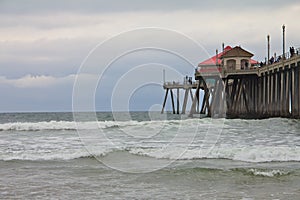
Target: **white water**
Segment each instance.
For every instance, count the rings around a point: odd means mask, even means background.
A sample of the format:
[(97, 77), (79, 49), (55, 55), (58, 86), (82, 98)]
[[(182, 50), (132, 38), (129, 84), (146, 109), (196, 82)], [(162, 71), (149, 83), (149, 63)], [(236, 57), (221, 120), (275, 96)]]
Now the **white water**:
[[(89, 121), (85, 118), (79, 122), (72, 122), (72, 115), (67, 113), (28, 113), (26, 114), (6, 114), (0, 115), (0, 186), (0, 195), (3, 199), (62, 198), (93, 198), (109, 199), (113, 196), (118, 196), (125, 199), (149, 199), (153, 198), (166, 199), (299, 199), (300, 129), (299, 121), (288, 119), (245, 120), (206, 119), (198, 119), (155, 121), (142, 121), (148, 113), (134, 113), (135, 118), (131, 121), (109, 121), (113, 118), (106, 113), (97, 113), (101, 121), (97, 122)], [(97, 158), (92, 157), (88, 151), (92, 152)], [(134, 173), (120, 173), (119, 171)], [(144, 172), (150, 173), (137, 174)]]
[(0, 124), (0, 131), (29, 131), (50, 130), (75, 130), (79, 129), (88, 130), (100, 128), (107, 128), (117, 126), (126, 126), (135, 125), (138, 123), (137, 121), (121, 122), (108, 121), (102, 122), (101, 121), (97, 122), (81, 122), (59, 121), (52, 121), (48, 122), (44, 121), (42, 122), (19, 122)]
[[(111, 152), (122, 151), (126, 151), (132, 154), (160, 159), (179, 159), (183, 160), (202, 159), (228, 159), (232, 160), (256, 163), (278, 161), (282, 162), (293, 161), (300, 161), (300, 148), (299, 144), (300, 138), (297, 122), (283, 126), (280, 123), (284, 124), (281, 119), (259, 120), (248, 121), (244, 120), (231, 120), (227, 121), (223, 119), (214, 120), (210, 119), (189, 119), (187, 120), (153, 121), (123, 121), (75, 122), (63, 121), (12, 123), (8, 123), (0, 124), (0, 160), (67, 160), (90, 156), (89, 151), (98, 156), (104, 156)], [(89, 140), (90, 137), (94, 139)]]
[(274, 170), (258, 169), (251, 169), (247, 171), (249, 173), (256, 176), (271, 177), (286, 175), (288, 175), (290, 172), (282, 170), (277, 170), (279, 169)]

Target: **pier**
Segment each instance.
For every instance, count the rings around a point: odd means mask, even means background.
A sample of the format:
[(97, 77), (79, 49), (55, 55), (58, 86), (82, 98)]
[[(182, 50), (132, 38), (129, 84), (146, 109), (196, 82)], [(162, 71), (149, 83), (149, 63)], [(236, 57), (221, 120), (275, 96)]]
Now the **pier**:
[[(261, 66), (258, 62), (251, 59), (253, 54), (237, 46), (233, 48), (227, 47), (220, 53), (216, 52), (216, 56), (199, 64), (195, 72), (195, 80), (192, 84), (184, 83), (165, 83), (163, 87), (166, 91), (162, 111), (164, 111), (169, 91), (170, 91), (173, 114), (186, 114), (187, 101), (190, 99), (192, 103), (189, 111), (189, 115), (200, 114), (205, 114), (209, 117), (244, 118), (250, 118), (254, 119), (274, 117), (300, 118), (300, 83), (299, 79), (300, 73), (300, 62), (299, 47), (292, 56), (289, 52), (274, 58), (274, 62)], [(182, 110), (180, 113), (179, 90), (184, 90), (184, 99), (182, 103)], [(177, 92), (176, 98), (177, 106), (177, 110), (175, 107), (173, 90)]]

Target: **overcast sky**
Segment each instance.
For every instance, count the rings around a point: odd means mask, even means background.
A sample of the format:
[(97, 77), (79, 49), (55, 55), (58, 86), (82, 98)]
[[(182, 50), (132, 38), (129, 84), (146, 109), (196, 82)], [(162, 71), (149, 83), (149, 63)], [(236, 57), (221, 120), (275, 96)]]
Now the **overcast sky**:
[[(259, 61), (264, 60), (266, 53), (266, 37), (269, 33), (271, 37), (271, 52), (279, 54), (282, 52), (282, 25), (286, 24), (286, 47), (293, 46), (300, 47), (300, 28), (299, 24), (300, 2), (296, 0), (273, 0), (268, 1), (254, 0), (250, 1), (236, 0), (217, 1), (177, 0), (154, 0), (150, 1), (134, 0), (35, 0), (0, 0), (0, 90), (1, 94), (0, 107), (0, 112), (61, 111), (72, 111), (72, 95), (74, 81), (81, 65), (91, 51), (99, 44), (123, 32), (149, 27), (154, 27), (174, 31), (193, 39), (200, 45), (203, 51), (198, 51), (192, 46), (171, 36), (165, 40), (176, 49), (183, 49), (199, 60), (192, 59), (192, 66), (179, 59), (164, 52), (152, 51), (137, 52), (115, 62), (102, 76), (95, 95), (97, 110), (111, 110), (111, 91), (127, 72), (142, 64), (155, 63), (174, 68), (183, 74), (193, 75), (193, 67), (209, 56), (214, 55), (216, 48), (221, 49), (222, 42), (232, 46), (240, 45), (255, 55), (254, 59)], [(129, 108), (133, 110), (150, 110), (154, 105), (162, 103), (163, 92), (160, 86), (156, 84), (137, 88), (132, 94), (129, 101)], [(156, 69), (154, 66), (153, 71), (146, 74), (138, 70), (136, 76), (140, 78), (153, 76), (155, 81), (162, 74), (153, 73)], [(99, 75), (84, 73), (85, 80), (99, 80)], [(119, 47), (116, 41), (102, 56), (106, 56)], [(128, 43), (142, 41), (141, 37), (134, 40), (128, 39)], [(121, 85), (126, 88), (127, 81)], [(174, 78), (170, 74), (168, 79)], [(101, 81), (107, 84), (101, 85)]]

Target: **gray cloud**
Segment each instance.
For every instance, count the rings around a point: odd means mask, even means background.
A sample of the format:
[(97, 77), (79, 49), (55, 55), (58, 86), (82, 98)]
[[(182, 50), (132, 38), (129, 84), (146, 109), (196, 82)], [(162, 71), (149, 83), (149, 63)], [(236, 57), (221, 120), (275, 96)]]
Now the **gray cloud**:
[(184, 10), (196, 10), (201, 11), (209, 9), (212, 10), (221, 9), (225, 10), (240, 9), (267, 9), (265, 8), (274, 9), (289, 5), (298, 2), (297, 0), (289, 0), (285, 1), (279, 0), (269, 0), (265, 1), (257, 0), (248, 1), (244, 0), (230, 0), (222, 1), (224, 0), (206, 1), (188, 0), (184, 1), (180, 0), (167, 1), (155, 0), (150, 1), (132, 0), (109, 0), (111, 1), (103, 0), (65, 0), (61, 1), (57, 0), (52, 1), (50, 0), (25, 0), (21, 1), (11, 0), (1, 0), (0, 13), (16, 13), (21, 14), (42, 13), (44, 14), (48, 12), (52, 13), (55, 12), (79, 12), (88, 13), (119, 12), (128, 11), (132, 12), (137, 11), (143, 11), (156, 10), (161, 11)]
[[(208, 53), (199, 52), (185, 44), (171, 38), (165, 42), (171, 44), (176, 48), (188, 51), (194, 56), (194, 64), (214, 54), (217, 47), (220, 51), (222, 41), (227, 45), (240, 45), (255, 54), (258, 60), (264, 59), (266, 52), (266, 35), (271, 34), (271, 46), (272, 52), (281, 53), (281, 26), (284, 22), (287, 26), (287, 46), (300, 46), (298, 33), (299, 27), (296, 20), (300, 9), (300, 3), (294, 0), (286, 1), (257, 1), (240, 1), (236, 0), (218, 1), (142, 1), (138, 0), (124, 1), (108, 1), (76, 0), (54, 1), (26, 0), (22, 1), (8, 0), (1, 0), (0, 5), (0, 88), (2, 97), (0, 111), (49, 110), (70, 110), (72, 95), (72, 78), (77, 71), (81, 63), (95, 45), (123, 31), (147, 26), (168, 28), (185, 33), (203, 45)], [(150, 62), (161, 63), (172, 66), (184, 73), (192, 75), (193, 70), (181, 63), (165, 55), (145, 54), (135, 54), (115, 64), (107, 72), (103, 80), (107, 81), (98, 97), (100, 103), (95, 106), (102, 110), (107, 110), (110, 106), (110, 98), (113, 85), (121, 75), (134, 66)], [(160, 90), (150, 98), (143, 98), (151, 89), (143, 91), (139, 91), (136, 95), (137, 102), (131, 101), (132, 106), (137, 105), (138, 109), (147, 108), (161, 98)], [(120, 48), (117, 43), (106, 51), (107, 55)], [(137, 36), (134, 42), (138, 42)], [(39, 87), (33, 87), (39, 83)]]
[(73, 85), (73, 82), (75, 78), (75, 75), (70, 75), (66, 77), (57, 77), (41, 75), (39, 76), (29, 75), (27, 75), (17, 79), (9, 79), (3, 76), (0, 76), (0, 84), (5, 84), (18, 88), (46, 88), (53, 87), (66, 84)]

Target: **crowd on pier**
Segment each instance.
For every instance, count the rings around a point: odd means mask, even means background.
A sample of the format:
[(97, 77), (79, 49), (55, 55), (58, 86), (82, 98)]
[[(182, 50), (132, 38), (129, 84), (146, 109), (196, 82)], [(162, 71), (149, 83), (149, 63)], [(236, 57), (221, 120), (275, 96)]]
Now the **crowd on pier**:
[[(299, 55), (299, 51), (297, 49), (296, 51), (294, 47), (290, 47), (289, 50), (289, 55), (284, 58), (290, 58), (296, 56), (294, 55)], [(268, 64), (272, 64), (278, 62), (282, 59), (282, 56), (275, 57), (273, 56), (269, 59)], [(264, 62), (260, 62), (260, 67), (262, 67), (266, 65), (266, 61)]]

